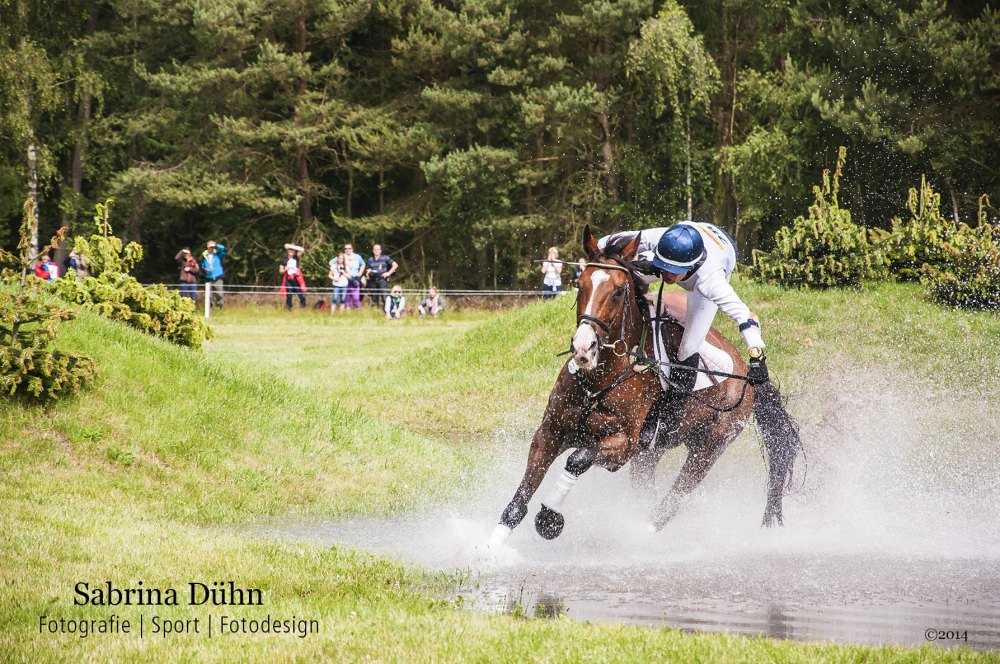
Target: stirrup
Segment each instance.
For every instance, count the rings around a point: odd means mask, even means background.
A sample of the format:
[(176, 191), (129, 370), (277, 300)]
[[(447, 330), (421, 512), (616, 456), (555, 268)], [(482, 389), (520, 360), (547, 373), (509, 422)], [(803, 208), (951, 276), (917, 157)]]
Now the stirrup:
[(663, 414), (667, 412), (669, 407), (672, 394), (672, 391), (665, 392), (661, 391), (657, 396), (644, 421), (639, 433), (638, 445), (640, 450), (650, 450), (659, 439), (659, 433), (662, 428)]

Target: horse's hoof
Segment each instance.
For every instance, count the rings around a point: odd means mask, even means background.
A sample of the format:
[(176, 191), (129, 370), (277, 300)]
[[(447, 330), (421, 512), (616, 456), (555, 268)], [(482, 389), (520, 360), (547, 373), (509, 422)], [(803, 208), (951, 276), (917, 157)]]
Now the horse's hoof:
[(563, 515), (549, 508), (543, 504), (535, 520), (536, 531), (544, 538), (548, 540), (552, 540), (560, 535), (563, 529), (565, 521)]

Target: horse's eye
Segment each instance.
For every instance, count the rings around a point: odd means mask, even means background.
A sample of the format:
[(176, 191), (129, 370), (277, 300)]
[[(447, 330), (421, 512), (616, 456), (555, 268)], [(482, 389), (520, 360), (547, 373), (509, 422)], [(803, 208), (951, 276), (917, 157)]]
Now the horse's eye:
[(614, 289), (613, 293), (613, 297), (618, 298), (619, 298), (623, 295), (624, 291), (624, 286), (619, 286)]

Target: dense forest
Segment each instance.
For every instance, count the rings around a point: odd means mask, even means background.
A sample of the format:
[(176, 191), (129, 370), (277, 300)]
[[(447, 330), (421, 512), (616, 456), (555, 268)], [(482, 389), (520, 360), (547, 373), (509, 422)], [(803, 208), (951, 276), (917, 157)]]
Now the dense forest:
[(118, 231), (147, 247), (141, 278), (173, 280), (175, 252), (185, 244), (199, 251), (210, 238), (228, 244), (230, 282), (275, 283), (283, 242), (305, 245), (307, 266), (316, 278), (345, 240), (365, 254), (376, 240), (399, 262), (404, 279), (453, 287), (536, 287), (540, 281), (532, 261), (554, 244), (575, 258), (584, 222), (602, 231), (667, 224), (688, 217), (720, 224), (736, 237), (743, 253), (772, 244), (775, 232), (805, 210), (822, 170), (833, 165), (840, 145), (848, 148), (840, 198), (858, 223), (887, 228), (923, 175), (940, 193), (949, 217), (972, 222), (983, 192), (1000, 201), (1000, 13), (989, 2), (929, 0), (592, 0), (0, 0), (0, 246), (16, 245), (23, 201), (36, 196), (43, 238), (65, 224), (73, 235), (90, 235), (93, 204), (112, 197)]

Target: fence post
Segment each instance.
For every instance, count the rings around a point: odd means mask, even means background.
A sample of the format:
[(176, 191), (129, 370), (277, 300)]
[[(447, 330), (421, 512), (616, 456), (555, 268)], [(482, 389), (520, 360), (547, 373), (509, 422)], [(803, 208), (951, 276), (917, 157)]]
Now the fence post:
[(210, 318), (210, 311), (211, 289), (212, 283), (206, 280), (205, 285), (205, 317), (206, 319)]

